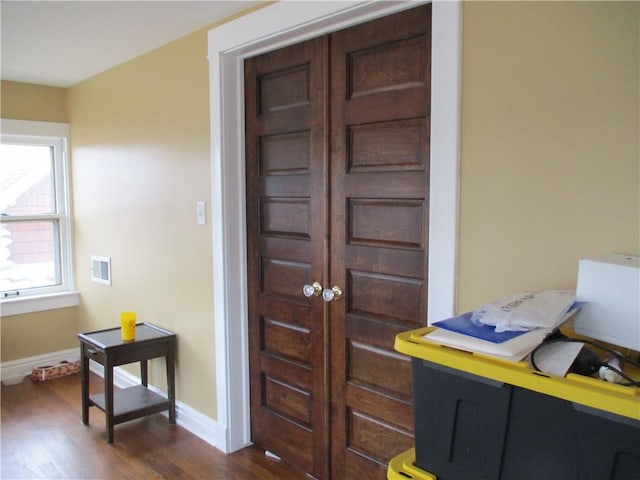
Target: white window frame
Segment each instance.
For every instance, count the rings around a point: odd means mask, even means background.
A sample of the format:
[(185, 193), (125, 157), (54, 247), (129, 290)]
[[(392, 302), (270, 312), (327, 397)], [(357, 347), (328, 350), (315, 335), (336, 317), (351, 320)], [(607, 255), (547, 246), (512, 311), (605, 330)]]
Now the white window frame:
[(75, 290), (72, 253), (71, 198), (70, 193), (68, 151), (69, 125), (64, 123), (41, 122), (1, 119), (2, 143), (7, 143), (31, 145), (51, 145), (54, 150), (54, 174), (56, 193), (56, 214), (47, 217), (58, 219), (60, 260), (60, 281), (59, 285), (20, 290), (20, 296), (0, 298), (0, 312), (2, 316), (14, 315), (74, 306), (79, 304), (79, 294)]

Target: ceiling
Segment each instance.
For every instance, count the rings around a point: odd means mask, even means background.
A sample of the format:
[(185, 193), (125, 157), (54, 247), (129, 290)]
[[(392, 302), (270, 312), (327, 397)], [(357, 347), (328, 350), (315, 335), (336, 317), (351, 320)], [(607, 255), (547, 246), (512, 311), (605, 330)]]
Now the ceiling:
[(239, 0), (233, 1), (188, 0), (178, 1), (62, 1), (0, 0), (1, 38), (1, 79), (6, 80), (62, 87), (67, 87), (134, 58), (230, 15), (255, 5), (258, 1)]

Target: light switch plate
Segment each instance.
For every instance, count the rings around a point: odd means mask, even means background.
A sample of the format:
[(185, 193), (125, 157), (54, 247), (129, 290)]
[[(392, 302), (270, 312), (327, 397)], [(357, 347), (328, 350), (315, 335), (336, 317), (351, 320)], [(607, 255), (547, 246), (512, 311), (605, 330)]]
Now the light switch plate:
[(204, 225), (206, 224), (206, 220), (205, 216), (206, 212), (206, 206), (205, 202), (200, 201), (196, 203), (197, 221), (198, 226), (199, 225)]

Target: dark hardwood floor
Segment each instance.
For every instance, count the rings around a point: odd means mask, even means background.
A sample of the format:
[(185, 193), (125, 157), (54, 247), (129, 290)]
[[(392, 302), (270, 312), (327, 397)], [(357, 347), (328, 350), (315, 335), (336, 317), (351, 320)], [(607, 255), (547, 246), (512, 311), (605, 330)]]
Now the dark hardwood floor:
[[(261, 450), (251, 447), (232, 454), (224, 454), (178, 425), (169, 425), (167, 417), (157, 414), (115, 426), (115, 441), (112, 445), (106, 444), (104, 414), (93, 406), (90, 410), (90, 425), (82, 425), (80, 402), (80, 375), (76, 374), (44, 382), (32, 382), (28, 377), (20, 384), (9, 386), (1, 385), (1, 457), (0, 478), (5, 480), (32, 479), (216, 479), (300, 480), (308, 477), (285, 464), (265, 456)], [(102, 391), (101, 379), (92, 374), (91, 393)]]

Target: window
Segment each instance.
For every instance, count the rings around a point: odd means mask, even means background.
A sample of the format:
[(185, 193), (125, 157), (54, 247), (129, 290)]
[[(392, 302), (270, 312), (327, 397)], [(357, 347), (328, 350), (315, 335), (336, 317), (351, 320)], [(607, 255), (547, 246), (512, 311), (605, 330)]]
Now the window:
[(66, 150), (67, 142), (66, 135), (45, 136), (33, 133), (33, 129), (25, 128), (26, 133), (20, 134), (21, 127), (36, 125), (42, 127), (42, 122), (14, 122), (10, 125), (17, 128), (5, 128), (7, 120), (3, 120), (3, 131), (0, 151), (0, 292), (4, 316), (6, 302), (49, 294), (72, 291), (71, 238)]

